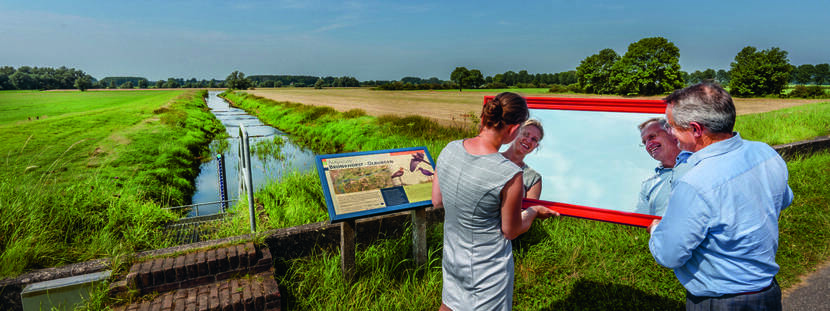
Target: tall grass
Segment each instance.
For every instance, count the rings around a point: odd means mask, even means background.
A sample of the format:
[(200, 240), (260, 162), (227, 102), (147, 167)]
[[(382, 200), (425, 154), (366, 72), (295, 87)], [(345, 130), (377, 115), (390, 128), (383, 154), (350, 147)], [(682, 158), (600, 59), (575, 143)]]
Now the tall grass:
[[(518, 310), (646, 309), (657, 310), (683, 310), (685, 291), (670, 270), (657, 265), (650, 255), (647, 244), (649, 236), (644, 229), (564, 217), (537, 222), (514, 243), (515, 271), (514, 308)], [(360, 245), (357, 254), (357, 279), (351, 283), (343, 281), (339, 265), (339, 252), (335, 250), (320, 250), (317, 254), (280, 263), (286, 271), (279, 281), (286, 289), (290, 308), (309, 310), (359, 309), (380, 310), (435, 310), (441, 303), (441, 270), (442, 224), (434, 224), (428, 228), (429, 264), (417, 268), (411, 260), (411, 238), (407, 235), (397, 239), (382, 240), (370, 245)], [(825, 187), (830, 181), (830, 153), (826, 152), (789, 162), (790, 184), (796, 195), (795, 201), (781, 216), (779, 250), (777, 260), (781, 267), (778, 277), (782, 287), (787, 288), (797, 281), (797, 277), (809, 271), (830, 256), (830, 188)], [(371, 138), (372, 133), (387, 133), (373, 127), (379, 124), (387, 124), (356, 113), (349, 120), (361, 120), (358, 124), (331, 117), (338, 114), (324, 108), (298, 108), (310, 111), (300, 116), (290, 114), (294, 104), (257, 103), (257, 99), (229, 93), (228, 98), (275, 125), (290, 132), (307, 132), (323, 136), (322, 129), (334, 131), (323, 138), (306, 138), (335, 150), (367, 150), (368, 146), (380, 146), (377, 142), (355, 143), (385, 138)], [(825, 103), (801, 110), (777, 112), (799, 116), (798, 124), (812, 131), (804, 135), (799, 128), (778, 138), (770, 128), (786, 132), (792, 127), (787, 118), (774, 114), (738, 116), (737, 125), (744, 138), (764, 141), (770, 144), (784, 143), (827, 133), (826, 121), (830, 119)], [(275, 206), (286, 206), (285, 200), (299, 201), (298, 208), (316, 213), (322, 202), (311, 198), (319, 195), (317, 190), (304, 195), (262, 191), (257, 194), (266, 209)], [(429, 149), (436, 157), (443, 145), (442, 140)], [(409, 140), (404, 136), (398, 139), (404, 146), (412, 146), (417, 139)], [(318, 188), (316, 176), (310, 174), (307, 182)], [(459, 133), (446, 140), (461, 138), (468, 135)], [(343, 135), (354, 140), (340, 143)], [(405, 123), (410, 128), (415, 122), (388, 121)], [(284, 118), (288, 124), (282, 125), (279, 118)], [(283, 189), (299, 186), (294, 184)]]
[(830, 134), (830, 102), (809, 104), (763, 113), (739, 116), (736, 122), (735, 130), (740, 132), (743, 138), (751, 140), (763, 141), (771, 145), (783, 144)]
[[(285, 274), (278, 276), (278, 283), (287, 290), (288, 309), (307, 310), (435, 310), (440, 303), (442, 277), (441, 273), (440, 242), (442, 238), (441, 225), (428, 228), (428, 239), (429, 251), (426, 265), (417, 267), (412, 259), (412, 244), (409, 238), (382, 240), (372, 245), (358, 245), (359, 250), (356, 255), (356, 279), (353, 283), (345, 281), (340, 270), (340, 257), (337, 251), (322, 251), (316, 255), (292, 260), (286, 263), (287, 267)], [(411, 235), (411, 228), (407, 228), (404, 236)]]
[[(683, 310), (686, 292), (670, 270), (656, 264), (650, 255), (647, 244), (649, 236), (644, 229), (565, 217), (536, 222), (529, 231), (514, 242), (515, 270), (514, 310)], [(402, 238), (385, 240), (370, 245), (363, 245), (357, 253), (357, 278), (353, 283), (344, 282), (340, 271), (339, 252), (335, 250), (322, 250), (317, 254), (284, 262), (288, 269), (278, 282), (286, 289), (289, 308), (307, 310), (332, 310), (355, 309), (378, 310), (435, 310), (441, 303), (441, 223), (428, 228), (429, 264), (418, 268), (411, 260), (411, 237), (405, 233)], [(779, 250), (776, 260), (782, 268), (777, 277), (783, 288), (787, 288), (798, 281), (798, 276), (808, 272), (830, 255), (830, 189), (823, 186), (830, 182), (830, 151), (807, 158), (789, 162), (790, 184), (796, 194), (795, 202), (781, 216)]]
[[(94, 101), (86, 106), (83, 99), (67, 100), (74, 109), (36, 121), (0, 123), (0, 138), (5, 142), (0, 148), (0, 160), (4, 164), (0, 169), (0, 278), (10, 277), (32, 269), (49, 267), (103, 257), (111, 257), (170, 245), (161, 226), (177, 216), (160, 208), (159, 204), (174, 204), (188, 201), (192, 190), (191, 180), (198, 171), (199, 159), (214, 134), (224, 129), (207, 109), (203, 99), (205, 92), (137, 92), (131, 97), (123, 95), (109, 107), (101, 107)], [(54, 111), (48, 99), (41, 103), (24, 105), (19, 109), (39, 114), (44, 111)], [(38, 93), (47, 98), (63, 98), (79, 96), (73, 93)], [(4, 97), (4, 107), (11, 107), (13, 101)]]
[(26, 270), (55, 266), (102, 257), (109, 257), (128, 252), (166, 245), (163, 232), (157, 229), (165, 222), (175, 217), (149, 202), (143, 201), (136, 197), (134, 185), (119, 186), (114, 180), (106, 178), (92, 178), (81, 180), (70, 186), (63, 186), (53, 183), (49, 176), (22, 175), (17, 177), (13, 172), (3, 172), (0, 184), (0, 249), (4, 250), (0, 256), (0, 277), (13, 276)]

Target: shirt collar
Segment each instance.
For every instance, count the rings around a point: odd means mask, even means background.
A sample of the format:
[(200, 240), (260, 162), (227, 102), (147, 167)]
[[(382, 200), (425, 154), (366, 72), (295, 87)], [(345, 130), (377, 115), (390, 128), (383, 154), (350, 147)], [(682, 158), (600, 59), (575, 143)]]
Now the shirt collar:
[[(676, 160), (674, 167), (676, 167), (681, 164), (686, 162), (689, 157), (692, 153), (688, 151), (685, 151), (681, 150), (681, 152), (677, 155)], [(666, 168), (662, 165), (659, 165), (659, 166), (655, 168), (655, 173), (662, 173), (668, 171), (670, 171), (674, 168)]]
[(737, 149), (741, 147), (743, 143), (743, 141), (738, 132), (733, 132), (733, 137), (713, 143), (696, 152), (692, 153), (686, 160), (690, 165), (695, 166), (704, 159), (720, 155)]

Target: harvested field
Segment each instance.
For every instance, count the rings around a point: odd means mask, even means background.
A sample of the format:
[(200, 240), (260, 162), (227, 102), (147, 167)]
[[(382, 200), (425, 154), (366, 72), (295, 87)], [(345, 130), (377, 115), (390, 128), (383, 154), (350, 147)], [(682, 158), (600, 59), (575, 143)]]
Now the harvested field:
[[(367, 114), (376, 116), (391, 114), (400, 116), (411, 115), (419, 115), (431, 118), (444, 125), (459, 125), (468, 119), (463, 115), (473, 112), (478, 115), (484, 96), (498, 94), (494, 92), (466, 91), (462, 92), (452, 91), (378, 91), (365, 88), (327, 88), (323, 89), (301, 88), (268, 88), (245, 91), (252, 94), (278, 101), (286, 101), (312, 105), (329, 106), (339, 111), (345, 111), (356, 108), (365, 110)], [(786, 99), (764, 98), (734, 98), (738, 114), (747, 114), (765, 112), (809, 103), (824, 102), (828, 99)], [(515, 91), (523, 96), (544, 97), (619, 98), (624, 97), (607, 95), (573, 94), (522, 94), (520, 88)], [(647, 99), (659, 99), (663, 96), (641, 97)]]

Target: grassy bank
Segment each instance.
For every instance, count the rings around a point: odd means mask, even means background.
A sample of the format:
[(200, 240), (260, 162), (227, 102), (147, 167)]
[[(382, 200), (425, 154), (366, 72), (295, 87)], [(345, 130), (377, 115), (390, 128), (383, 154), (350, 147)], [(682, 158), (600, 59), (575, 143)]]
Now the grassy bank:
[(744, 139), (763, 141), (771, 145), (781, 144), (808, 139), (830, 134), (830, 102), (823, 102), (804, 105), (763, 113), (739, 116), (735, 128)]
[[(518, 310), (570, 309), (683, 309), (684, 290), (671, 271), (656, 264), (648, 251), (648, 235), (644, 229), (564, 217), (538, 222), (515, 243), (516, 275), (513, 307)], [(441, 252), (442, 224), (434, 224), (428, 229), (429, 265), (417, 268), (412, 261), (411, 242), (409, 236), (361, 246), (357, 256), (357, 281), (344, 284), (340, 274), (339, 252), (322, 250), (315, 255), (286, 262), (289, 272), (278, 280), (286, 289), (289, 308), (306, 310), (359, 309), (384, 310), (392, 309), (433, 310), (441, 303)], [(825, 186), (830, 180), (830, 153), (824, 153), (789, 162), (790, 184), (796, 195), (794, 203), (781, 217), (778, 262), (781, 266), (779, 280), (783, 288), (790, 287), (802, 275), (830, 256), (830, 246), (827, 242), (830, 227), (830, 189)], [(348, 118), (326, 109), (292, 104), (279, 104), (232, 93), (229, 99), (277, 127), (293, 134), (326, 136), (324, 140), (304, 139), (309, 143), (322, 145), (324, 152), (366, 150), (398, 147), (418, 145), (405, 136), (395, 139), (402, 145), (378, 145), (369, 134), (377, 131), (364, 129), (377, 122), (366, 116)], [(297, 209), (311, 211), (325, 220), (325, 214), (316, 175), (312, 172), (305, 177), (299, 174), (287, 177), (283, 184), (268, 185), (271, 190), (257, 192), (257, 200), (267, 208), (274, 204), (285, 216)], [(776, 131), (762, 130), (775, 127), (787, 133), (789, 126), (778, 124), (786, 119), (777, 113), (738, 117), (738, 129), (745, 138), (776, 144), (807, 138), (796, 128), (779, 143)], [(794, 118), (810, 119), (797, 122), (811, 133), (826, 133), (828, 127), (821, 120), (830, 120), (826, 103), (783, 112)], [(428, 145), (435, 158), (446, 141), (470, 135), (459, 133)], [(301, 188), (304, 195), (289, 194), (288, 189)], [(346, 121), (347, 125), (327, 124)]]
[(176, 216), (160, 209), (160, 205), (186, 203), (193, 190), (190, 180), (198, 173), (199, 158), (214, 135), (222, 130), (221, 124), (213, 118), (203, 102), (204, 92), (160, 91), (114, 92), (0, 92), (0, 139), (4, 142), (0, 147), (0, 226), (0, 277), (14, 276), (27, 270), (54, 266), (102, 257), (110, 257), (168, 245), (161, 225)]

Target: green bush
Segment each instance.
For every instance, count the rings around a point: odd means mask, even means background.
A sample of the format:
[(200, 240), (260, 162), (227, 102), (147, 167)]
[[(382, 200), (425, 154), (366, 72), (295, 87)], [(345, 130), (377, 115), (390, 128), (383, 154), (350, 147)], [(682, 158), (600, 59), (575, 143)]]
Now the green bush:
[(568, 84), (567, 88), (569, 92), (578, 93), (583, 93), (584, 91), (579, 85), (578, 83), (574, 83), (569, 85)]
[(568, 87), (563, 85), (558, 84), (554, 84), (550, 86), (549, 91), (551, 93), (566, 93), (569, 91)]
[(793, 91), (789, 93), (789, 97), (794, 98), (823, 98), (827, 97), (827, 93), (821, 86), (817, 85), (808, 86), (800, 85), (796, 85), (793, 90)]
[(353, 119), (351, 118), (356, 118), (367, 115), (366, 114), (366, 112), (362, 109), (351, 109), (343, 113), (343, 117)]

